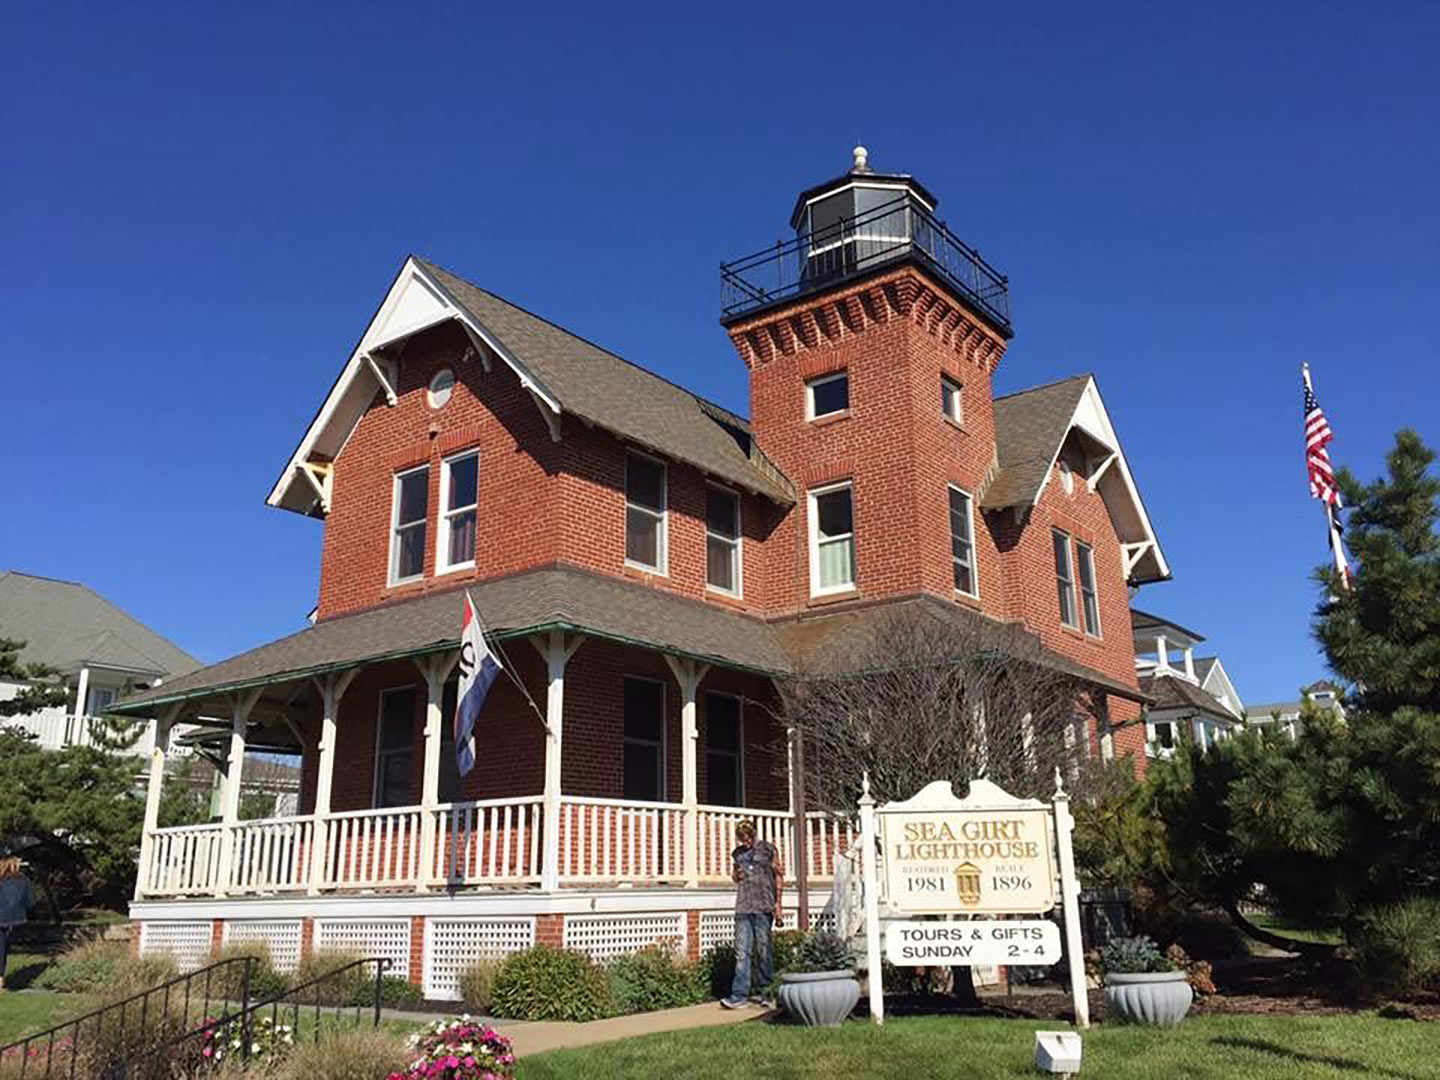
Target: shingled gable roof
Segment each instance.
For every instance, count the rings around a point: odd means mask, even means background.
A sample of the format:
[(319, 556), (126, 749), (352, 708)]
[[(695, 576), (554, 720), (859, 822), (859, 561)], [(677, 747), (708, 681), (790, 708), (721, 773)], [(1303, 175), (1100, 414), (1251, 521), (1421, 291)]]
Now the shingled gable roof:
[(84, 584), (9, 571), (0, 574), (0, 636), (25, 641), (21, 661), (44, 663), (64, 672), (76, 671), (83, 667), (101, 667), (149, 676), (162, 676), (192, 671), (200, 662)]
[(1126, 554), (1128, 580), (1137, 583), (1169, 579), (1170, 572), (1092, 375), (1082, 374), (994, 399), (997, 472), (980, 499), (983, 510), (1028, 509), (1038, 502), (1067, 438), (1075, 433), (1100, 451), (1096, 472), (1088, 479), (1102, 495)]
[(564, 412), (675, 460), (690, 464), (715, 478), (786, 504), (794, 501), (793, 485), (755, 446), (746, 420), (419, 257), (408, 258), (267, 500), (271, 505), (314, 514), (318, 495), (302, 469), (312, 458), (333, 459), (380, 389), (385, 390), (383, 366), (373, 359), (383, 347), (446, 321), (459, 321), (480, 353), (493, 355), (512, 368), (554, 426)]
[(1153, 699), (1152, 709), (1157, 710), (1181, 709), (1201, 712), (1237, 725), (1241, 720), (1206, 691), (1185, 679), (1167, 675), (1159, 676), (1147, 675), (1140, 678), (1139, 683), (1142, 690)]

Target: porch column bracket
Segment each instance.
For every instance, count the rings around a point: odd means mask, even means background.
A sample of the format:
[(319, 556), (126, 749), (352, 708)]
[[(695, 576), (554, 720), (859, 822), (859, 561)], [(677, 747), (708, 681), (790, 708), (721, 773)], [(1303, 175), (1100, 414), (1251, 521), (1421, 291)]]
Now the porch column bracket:
[(397, 396), (389, 378), (371, 353), (366, 351), (364, 358), (370, 370), (379, 383), (389, 406), (395, 406), (397, 402)]
[(564, 690), (565, 670), (570, 659), (586, 639), (581, 635), (567, 635), (558, 629), (543, 635), (533, 635), (528, 639), (546, 663), (547, 671), (545, 772), (543, 802), (544, 817), (541, 886), (545, 892), (558, 890), (561, 867), (562, 781)]
[(232, 712), (232, 727), (228, 754), (226, 759), (225, 782), (222, 798), (222, 821), (220, 850), (217, 871), (216, 896), (226, 896), (231, 886), (236, 833), (239, 821), (239, 813), (245, 746), (245, 730), (250, 715), (261, 696), (264, 688), (256, 688), (250, 691), (231, 696)]
[(695, 888), (699, 886), (699, 849), (698, 778), (697, 757), (698, 741), (697, 698), (699, 685), (709, 671), (709, 666), (687, 658), (678, 658), (667, 654), (665, 658), (681, 690), (682, 748), (682, 801), (685, 824), (683, 849), (684, 872), (688, 887)]
[(137, 901), (144, 897), (147, 883), (150, 879), (153, 854), (154, 833), (158, 825), (158, 814), (162, 791), (167, 750), (174, 725), (182, 714), (185, 703), (176, 703), (165, 710), (154, 721), (154, 735), (149, 764), (145, 811), (141, 837), (136, 886), (134, 897)]
[(417, 891), (428, 891), (431, 881), (437, 877), (437, 840), (439, 817), (439, 783), (443, 717), (442, 707), (445, 684), (460, 659), (460, 651), (454, 650), (416, 659), (415, 663), (426, 683), (427, 701), (424, 731), (424, 756), (422, 780), (420, 847), (420, 865), (417, 877)]
[(334, 768), (337, 744), (337, 712), (341, 699), (360, 669), (356, 668), (311, 680), (321, 699), (321, 728), (318, 743), (319, 756), (315, 798), (313, 811), (314, 827), (309, 869), (309, 893), (316, 896), (325, 883), (328, 867), (328, 823), (331, 807)]

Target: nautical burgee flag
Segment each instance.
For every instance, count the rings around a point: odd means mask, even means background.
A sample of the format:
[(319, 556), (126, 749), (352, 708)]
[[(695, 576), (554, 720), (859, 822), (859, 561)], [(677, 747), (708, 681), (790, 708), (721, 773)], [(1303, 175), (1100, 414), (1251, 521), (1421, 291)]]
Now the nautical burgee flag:
[(478, 715), (491, 686), (501, 670), (500, 661), (488, 648), (468, 590), (465, 595), (460, 657), (458, 665), (459, 677), (456, 712), (454, 718), (454, 737), (458, 770), (461, 776), (468, 774), (475, 762), (474, 731)]

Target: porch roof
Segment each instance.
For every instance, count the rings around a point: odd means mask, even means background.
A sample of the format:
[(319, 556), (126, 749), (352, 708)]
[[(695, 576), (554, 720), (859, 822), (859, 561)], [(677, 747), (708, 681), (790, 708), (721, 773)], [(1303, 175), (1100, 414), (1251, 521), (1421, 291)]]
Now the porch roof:
[(1200, 712), (1232, 724), (1241, 724), (1241, 718), (1232, 713), (1208, 692), (1184, 679), (1166, 675), (1148, 675), (1140, 678), (1140, 684), (1153, 698), (1153, 709), (1157, 711), (1180, 710), (1187, 712)]
[[(552, 629), (577, 632), (724, 666), (771, 675), (786, 670), (790, 662), (767, 625), (760, 620), (644, 586), (574, 568), (554, 567), (468, 585), (476, 605), (496, 638), (506, 639)], [(124, 715), (153, 715), (159, 706), (286, 683), (380, 661), (418, 656), (459, 647), (462, 586), (414, 599), (322, 621), (306, 629), (120, 701), (108, 711)]]

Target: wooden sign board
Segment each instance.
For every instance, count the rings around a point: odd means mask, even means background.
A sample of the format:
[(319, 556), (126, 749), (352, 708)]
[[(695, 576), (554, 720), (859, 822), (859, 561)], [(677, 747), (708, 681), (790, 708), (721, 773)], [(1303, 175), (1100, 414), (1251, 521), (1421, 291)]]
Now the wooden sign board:
[(950, 922), (909, 920), (888, 923), (885, 928), (886, 959), (897, 967), (925, 966), (1028, 965), (1046, 966), (1058, 963), (1062, 953), (1059, 926), (1048, 920), (1004, 920), (987, 919)]

